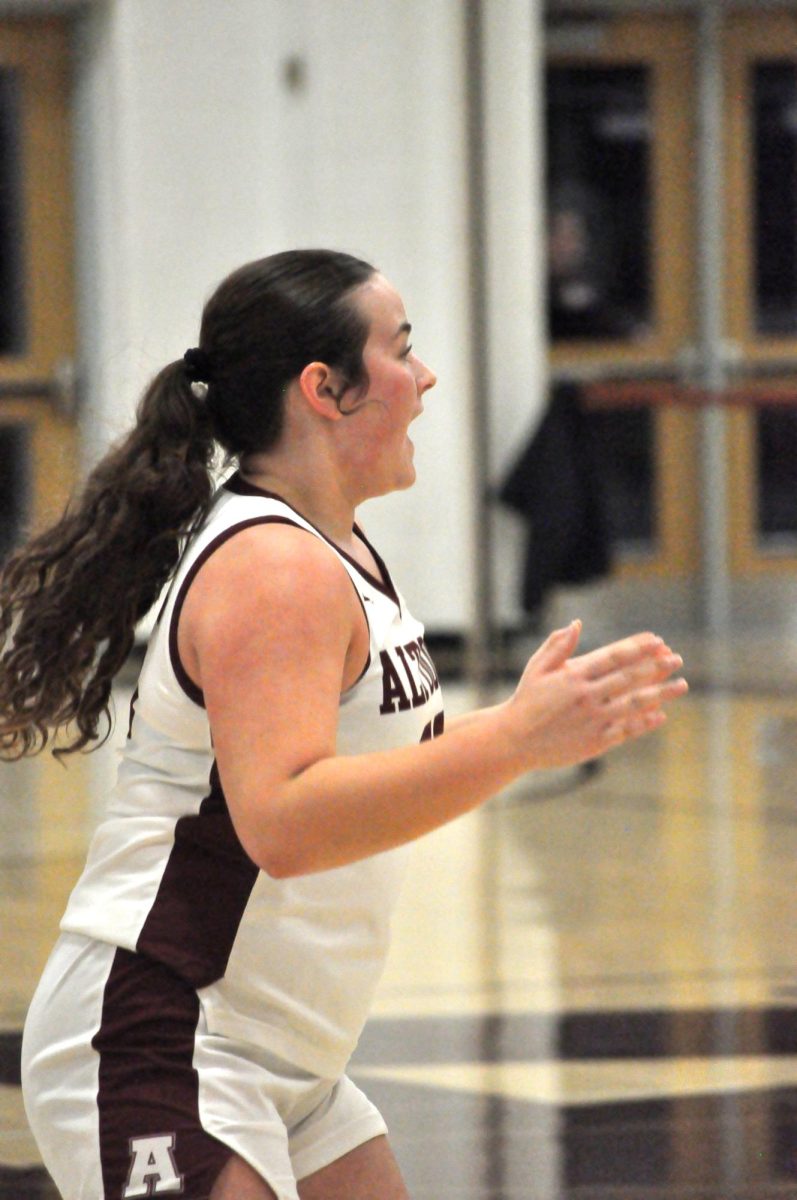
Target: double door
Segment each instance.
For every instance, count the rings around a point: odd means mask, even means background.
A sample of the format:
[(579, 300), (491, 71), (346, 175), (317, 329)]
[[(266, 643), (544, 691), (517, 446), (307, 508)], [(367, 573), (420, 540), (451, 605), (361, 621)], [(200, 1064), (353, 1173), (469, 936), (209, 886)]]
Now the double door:
[(797, 13), (726, 10), (708, 20), (703, 14), (563, 16), (548, 22), (546, 86), (550, 366), (553, 378), (577, 380), (594, 429), (607, 488), (607, 503), (621, 582), (699, 591), (705, 613), (727, 619), (735, 594), (749, 604), (752, 584), (797, 576)]
[(9, 20), (0, 21), (0, 561), (29, 533), (60, 514), (76, 479), (78, 450), (72, 371), (75, 335), (71, 189), (70, 106), (70, 56), (66, 23), (49, 19)]

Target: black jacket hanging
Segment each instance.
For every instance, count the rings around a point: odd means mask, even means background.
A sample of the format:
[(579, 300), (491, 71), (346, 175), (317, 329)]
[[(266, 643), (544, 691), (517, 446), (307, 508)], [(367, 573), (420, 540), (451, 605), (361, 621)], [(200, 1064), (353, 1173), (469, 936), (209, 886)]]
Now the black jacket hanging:
[(548, 591), (556, 585), (585, 583), (606, 575), (611, 565), (609, 524), (595, 429), (589, 415), (582, 406), (578, 384), (559, 384), (554, 387), (546, 414), (510, 471), (498, 494), (501, 502), (528, 520), (529, 530), (522, 585), (522, 607), (529, 613), (537, 612)]

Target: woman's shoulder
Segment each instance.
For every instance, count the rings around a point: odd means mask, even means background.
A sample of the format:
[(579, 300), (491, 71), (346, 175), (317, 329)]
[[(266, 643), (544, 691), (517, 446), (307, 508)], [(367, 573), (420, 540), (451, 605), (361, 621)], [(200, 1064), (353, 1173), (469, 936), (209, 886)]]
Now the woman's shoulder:
[(327, 543), (305, 527), (287, 520), (263, 518), (232, 524), (201, 564), (192, 583), (192, 591), (201, 584), (203, 589), (231, 593), (239, 604), (245, 605), (251, 597), (269, 595), (274, 592), (303, 592), (311, 585), (334, 590), (337, 583), (347, 583), (347, 576), (338, 557)]

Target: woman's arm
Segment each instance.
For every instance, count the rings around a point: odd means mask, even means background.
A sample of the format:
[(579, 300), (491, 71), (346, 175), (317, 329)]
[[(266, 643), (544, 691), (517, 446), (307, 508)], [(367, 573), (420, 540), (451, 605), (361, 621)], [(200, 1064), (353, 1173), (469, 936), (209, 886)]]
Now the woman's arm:
[(363, 614), (348, 576), (334, 555), (313, 536), (285, 525), (244, 531), (220, 548), (201, 569), (187, 596), (180, 623), (180, 649), (187, 667), (203, 690), (222, 784), (233, 823), (246, 851), (260, 867), (278, 878), (338, 867), (409, 842), (477, 806), (516, 777), (534, 768), (574, 764), (657, 727), (664, 720), (662, 705), (686, 691), (685, 681), (668, 679), (681, 663), (658, 638), (645, 633), (574, 659), (580, 628), (578, 622), (552, 635), (530, 661), (511, 700), (457, 722), (440, 737), (418, 745), (354, 756), (336, 756), (335, 743), (340, 691), (347, 673), (357, 676), (350, 647), (362, 644)]

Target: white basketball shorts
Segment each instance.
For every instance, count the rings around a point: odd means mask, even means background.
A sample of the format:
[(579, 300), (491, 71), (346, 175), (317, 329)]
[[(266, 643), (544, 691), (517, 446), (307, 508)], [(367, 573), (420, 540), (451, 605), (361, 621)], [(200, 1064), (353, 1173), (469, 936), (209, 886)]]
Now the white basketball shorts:
[(187, 1200), (205, 1200), (232, 1151), (248, 1162), (283, 1200), (299, 1200), (295, 1183), (387, 1130), (376, 1108), (346, 1076), (331, 1081), (318, 1078), (251, 1045), (207, 1033), (197, 993), (160, 964), (115, 946), (64, 933), (53, 951), (29, 1011), (23, 1038), (23, 1092), (28, 1118), (45, 1164), (65, 1200), (129, 1200), (150, 1196), (179, 1196)]

